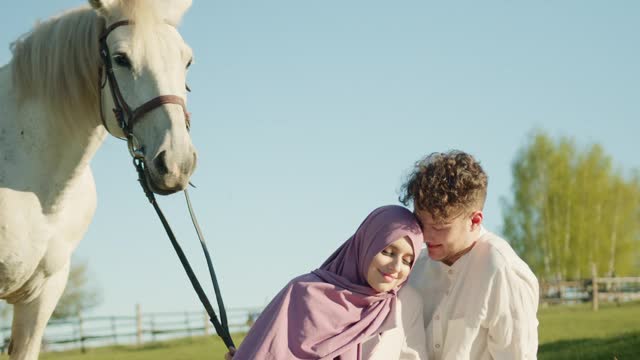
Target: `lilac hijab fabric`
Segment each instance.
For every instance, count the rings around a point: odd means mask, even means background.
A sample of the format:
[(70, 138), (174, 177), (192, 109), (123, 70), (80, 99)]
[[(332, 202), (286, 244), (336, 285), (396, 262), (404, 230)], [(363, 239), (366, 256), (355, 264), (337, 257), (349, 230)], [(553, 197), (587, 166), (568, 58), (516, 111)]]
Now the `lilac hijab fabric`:
[(423, 239), (419, 224), (412, 213), (403, 207), (393, 205), (378, 208), (368, 215), (355, 234), (331, 255), (319, 269), (293, 279), (271, 302), (260, 315), (234, 356), (234, 360), (269, 360), (326, 359), (357, 360), (361, 358), (361, 343), (374, 335), (395, 306), (397, 289), (384, 293), (378, 293), (367, 284), (367, 271), (374, 257), (392, 243), (405, 236), (409, 238), (416, 259), (420, 251)]

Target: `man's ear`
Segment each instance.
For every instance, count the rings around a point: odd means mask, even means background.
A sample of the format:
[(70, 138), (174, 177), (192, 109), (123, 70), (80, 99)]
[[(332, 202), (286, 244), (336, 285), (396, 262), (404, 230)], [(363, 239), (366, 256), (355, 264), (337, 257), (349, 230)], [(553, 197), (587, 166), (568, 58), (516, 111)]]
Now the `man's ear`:
[(479, 228), (482, 224), (483, 218), (483, 214), (482, 210), (475, 210), (471, 215), (471, 230), (473, 231)]

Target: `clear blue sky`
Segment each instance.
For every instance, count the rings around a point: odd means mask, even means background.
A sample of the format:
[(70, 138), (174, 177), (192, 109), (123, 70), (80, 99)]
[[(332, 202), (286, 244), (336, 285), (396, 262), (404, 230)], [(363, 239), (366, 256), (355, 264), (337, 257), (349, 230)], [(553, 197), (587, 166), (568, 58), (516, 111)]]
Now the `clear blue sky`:
[[(500, 199), (510, 194), (512, 160), (533, 129), (543, 129), (554, 136), (571, 136), (581, 145), (601, 143), (618, 167), (628, 170), (639, 167), (640, 96), (640, 2), (632, 1), (455, 2), (350, 0), (302, 1), (195, 1), (180, 27), (196, 58), (189, 75), (189, 107), (193, 117), (192, 138), (199, 152), (199, 164), (192, 180), (199, 187), (190, 193), (210, 248), (228, 307), (263, 305), (293, 276), (313, 270), (353, 232), (365, 215), (379, 205), (397, 203), (397, 193), (404, 175), (414, 162), (430, 152), (458, 148), (478, 156), (491, 178), (485, 213), (486, 225), (499, 233), (502, 222)], [(98, 211), (75, 256), (88, 262), (94, 284), (102, 289), (103, 302), (92, 314), (132, 314), (136, 302), (148, 311), (177, 311), (201, 309), (159, 222), (139, 187), (124, 143), (109, 138), (92, 161), (98, 189)], [(39, 20), (84, 2), (77, 0), (24, 0), (0, 3), (0, 65), (10, 60), (9, 43)], [(207, 289), (211, 288), (181, 194), (160, 200)]]

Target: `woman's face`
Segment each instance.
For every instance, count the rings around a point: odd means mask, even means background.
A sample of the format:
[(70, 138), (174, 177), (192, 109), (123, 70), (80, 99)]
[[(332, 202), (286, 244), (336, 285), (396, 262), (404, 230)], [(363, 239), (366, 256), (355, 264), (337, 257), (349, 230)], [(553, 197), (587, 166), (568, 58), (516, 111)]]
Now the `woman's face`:
[(367, 282), (373, 289), (379, 292), (387, 292), (397, 287), (404, 282), (407, 278), (414, 260), (414, 252), (409, 238), (405, 236), (397, 240), (389, 245), (374, 257), (369, 267), (367, 274)]

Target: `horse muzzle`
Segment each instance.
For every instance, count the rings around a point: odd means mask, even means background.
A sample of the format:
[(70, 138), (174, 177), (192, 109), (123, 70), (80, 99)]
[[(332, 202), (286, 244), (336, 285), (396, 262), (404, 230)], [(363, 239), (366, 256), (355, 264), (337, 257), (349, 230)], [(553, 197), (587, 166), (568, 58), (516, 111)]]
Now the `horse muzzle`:
[(163, 150), (156, 155), (151, 161), (146, 161), (145, 172), (146, 181), (151, 191), (159, 195), (168, 195), (183, 190), (188, 186), (190, 178), (195, 168), (197, 156), (195, 151), (188, 157), (182, 161), (173, 161), (168, 157), (167, 152)]

